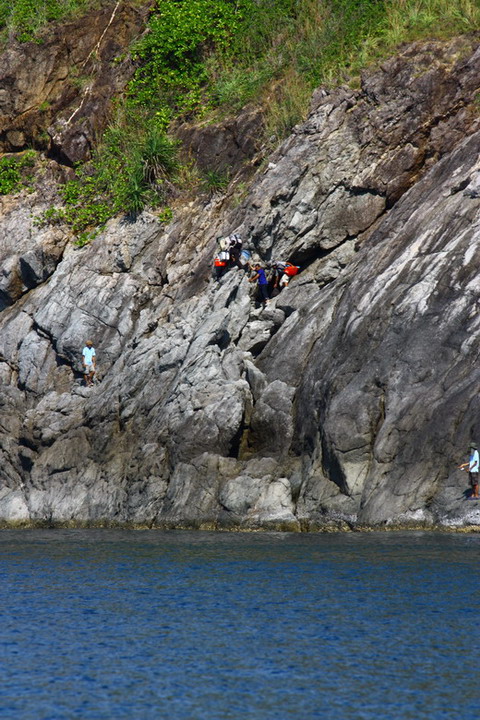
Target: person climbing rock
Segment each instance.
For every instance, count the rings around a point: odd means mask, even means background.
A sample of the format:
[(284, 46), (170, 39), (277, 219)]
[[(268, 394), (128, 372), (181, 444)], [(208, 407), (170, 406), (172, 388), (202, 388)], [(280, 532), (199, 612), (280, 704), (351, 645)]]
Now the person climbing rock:
[(96, 353), (95, 349), (91, 340), (87, 340), (86, 344), (82, 352), (84, 371), (85, 382), (87, 386), (92, 386), (93, 382), (96, 371)]
[(254, 266), (255, 275), (248, 280), (249, 282), (253, 282), (257, 281), (261, 301), (265, 307), (269, 301), (268, 286), (268, 281), (266, 277), (265, 271), (259, 263), (256, 263)]
[(279, 261), (273, 261), (272, 264), (273, 273), (274, 289), (278, 289), (279, 291), (288, 286), (290, 278), (296, 275), (299, 271), (299, 267), (289, 262)]
[(214, 261), (215, 280), (218, 281), (221, 279), (228, 269), (228, 261), (229, 255), (227, 251), (221, 251), (216, 257)]
[(470, 445), (470, 454), (469, 461), (460, 465), (458, 469), (466, 469), (468, 466), (470, 484), (472, 489), (471, 499), (479, 498), (479, 455), (477, 445), (473, 441)]
[(240, 235), (236, 233), (233, 234), (228, 237), (229, 242), (230, 266), (236, 266), (243, 270), (243, 266), (240, 261), (240, 256), (242, 249), (242, 240)]
[(217, 282), (224, 276), (227, 269), (227, 261), (221, 259), (218, 254), (213, 263), (213, 267), (215, 271), (215, 279)]

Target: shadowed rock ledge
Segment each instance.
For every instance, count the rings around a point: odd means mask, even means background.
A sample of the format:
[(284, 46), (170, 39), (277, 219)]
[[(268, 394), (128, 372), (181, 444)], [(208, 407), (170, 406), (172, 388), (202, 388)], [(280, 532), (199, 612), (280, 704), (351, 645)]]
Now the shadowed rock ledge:
[[(50, 162), (42, 191), (3, 199), (0, 232), (0, 520), (7, 523), (107, 524), (238, 529), (276, 528), (299, 530), (413, 526), (480, 527), (480, 508), (468, 499), (466, 476), (457, 470), (471, 438), (480, 439), (479, 407), (480, 125), (476, 100), (480, 63), (476, 36), (450, 42), (413, 45), (363, 78), (361, 89), (317, 90), (309, 117), (268, 159), (240, 204), (235, 180), (228, 194), (177, 207), (174, 221), (166, 228), (147, 212), (134, 223), (116, 218), (90, 246), (74, 250), (66, 228), (38, 230), (31, 219), (49, 203), (55, 169)], [(266, 309), (257, 308), (244, 274), (235, 268), (216, 284), (210, 271), (217, 235), (239, 231), (262, 260), (289, 259), (304, 269)], [(81, 386), (80, 350), (88, 335), (97, 346), (102, 382), (90, 389)]]

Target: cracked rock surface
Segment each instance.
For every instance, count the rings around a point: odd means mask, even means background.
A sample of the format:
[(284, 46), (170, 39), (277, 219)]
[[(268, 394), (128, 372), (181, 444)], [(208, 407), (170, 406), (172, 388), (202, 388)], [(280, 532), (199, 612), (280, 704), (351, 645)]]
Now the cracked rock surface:
[[(480, 67), (477, 37), (444, 43), (415, 44), (363, 77), (361, 89), (317, 90), (310, 115), (257, 172), (246, 197), (238, 204), (233, 183), (229, 194), (177, 206), (174, 221), (166, 227), (147, 211), (133, 223), (117, 217), (87, 248), (75, 249), (65, 228), (38, 229), (32, 220), (48, 203), (48, 190), (4, 199), (0, 224), (0, 514), (1, 522), (110, 523), (173, 527), (314, 529), (407, 524), (480, 525), (480, 511), (469, 501), (465, 474), (456, 470), (473, 438), (480, 442), (479, 406), (480, 126), (475, 98)], [(216, 283), (210, 274), (217, 236), (239, 231), (255, 256), (266, 262), (276, 258), (300, 264), (302, 271), (266, 308), (258, 307), (244, 272), (235, 267)], [(91, 337), (98, 352), (100, 384), (82, 387), (81, 347)]]

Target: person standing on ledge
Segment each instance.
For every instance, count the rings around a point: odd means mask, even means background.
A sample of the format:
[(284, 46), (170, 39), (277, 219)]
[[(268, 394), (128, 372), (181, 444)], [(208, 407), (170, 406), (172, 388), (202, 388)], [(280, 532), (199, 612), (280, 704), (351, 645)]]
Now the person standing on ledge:
[(470, 456), (469, 461), (459, 466), (460, 469), (464, 469), (468, 467), (470, 484), (472, 488), (472, 493), (471, 498), (479, 498), (479, 455), (477, 446), (473, 441), (470, 445)]
[(82, 352), (83, 360), (85, 384), (90, 387), (93, 383), (93, 379), (96, 371), (96, 353), (95, 349), (91, 340), (88, 340)]
[(248, 280), (249, 282), (253, 282), (257, 281), (260, 298), (264, 306), (268, 305), (269, 300), (268, 287), (268, 282), (264, 270), (258, 262), (254, 266), (255, 275)]

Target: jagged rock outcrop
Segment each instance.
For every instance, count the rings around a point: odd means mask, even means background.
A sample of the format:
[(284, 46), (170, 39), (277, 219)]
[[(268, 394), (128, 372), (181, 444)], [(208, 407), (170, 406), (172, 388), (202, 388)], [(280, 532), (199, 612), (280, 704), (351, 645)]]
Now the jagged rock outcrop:
[[(134, 523), (163, 526), (324, 528), (407, 523), (480, 525), (480, 509), (466, 499), (465, 475), (455, 470), (472, 436), (480, 439), (478, 345), (480, 194), (480, 124), (475, 100), (480, 62), (477, 37), (413, 46), (362, 79), (362, 89), (317, 90), (309, 117), (268, 160), (239, 205), (234, 181), (228, 195), (179, 206), (169, 227), (147, 212), (134, 223), (118, 218), (88, 246), (79, 250), (67, 243), (65, 227), (39, 234), (24, 210), (25, 197), (10, 198), (0, 245), (8, 267), (0, 281), (4, 308), (0, 315), (0, 442), (1, 462), (0, 519), (12, 522)], [(275, 257), (300, 263), (304, 271), (266, 308), (257, 308), (244, 272), (234, 268), (217, 284), (210, 275), (217, 235), (239, 230), (255, 254), (267, 261)], [(80, 350), (88, 336), (97, 346), (102, 382), (90, 389), (81, 385)], [(59, 253), (40, 253), (50, 241)], [(39, 190), (28, 202), (46, 203)]]

